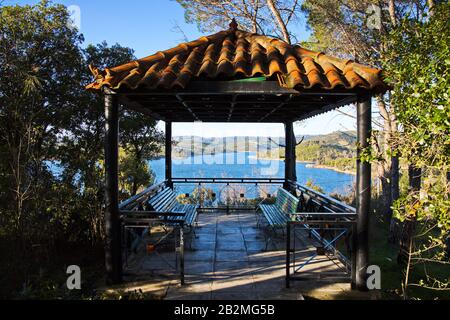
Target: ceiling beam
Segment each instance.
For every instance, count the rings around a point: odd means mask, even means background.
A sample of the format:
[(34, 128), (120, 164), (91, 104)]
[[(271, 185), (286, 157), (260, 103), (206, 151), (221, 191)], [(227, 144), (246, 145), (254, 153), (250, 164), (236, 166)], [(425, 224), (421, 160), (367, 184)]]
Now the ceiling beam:
[(315, 116), (338, 108), (347, 105), (351, 104), (356, 102), (357, 98), (356, 94), (355, 96), (350, 96), (343, 99), (333, 104), (329, 104), (317, 110), (315, 110), (304, 115), (296, 119), (295, 121), (299, 121), (307, 119)]
[(190, 107), (189, 107), (187, 103), (183, 101), (183, 100), (178, 94), (176, 95), (175, 95), (178, 100), (191, 114), (195, 120), (196, 121), (200, 121), (200, 120)]
[(290, 95), (286, 100), (281, 103), (276, 107), (274, 108), (265, 115), (258, 120), (258, 122), (262, 122), (263, 121), (271, 115), (280, 109), (284, 106), (290, 101), (291, 97)]
[(228, 118), (228, 122), (229, 122), (233, 114), (234, 109), (236, 104), (237, 95), (234, 95), (232, 99), (232, 101), (229, 111)]
[(154, 96), (161, 95), (183, 95), (187, 94), (192, 95), (202, 95), (245, 94), (283, 95), (292, 94), (299, 94), (299, 91), (292, 89), (284, 88), (279, 85), (277, 81), (245, 82), (223, 81), (194, 81), (189, 84), (187, 88), (174, 90), (175, 89), (157, 89), (151, 90), (145, 89), (129, 90), (125, 89), (116, 91), (118, 93), (125, 93), (128, 95), (150, 95)]

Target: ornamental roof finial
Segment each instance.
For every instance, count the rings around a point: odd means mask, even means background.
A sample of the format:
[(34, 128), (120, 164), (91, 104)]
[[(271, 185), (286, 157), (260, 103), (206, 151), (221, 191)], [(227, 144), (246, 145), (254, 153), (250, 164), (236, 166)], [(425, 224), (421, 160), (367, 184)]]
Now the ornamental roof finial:
[(234, 17), (229, 24), (230, 30), (235, 31), (238, 29), (238, 25), (235, 19)]

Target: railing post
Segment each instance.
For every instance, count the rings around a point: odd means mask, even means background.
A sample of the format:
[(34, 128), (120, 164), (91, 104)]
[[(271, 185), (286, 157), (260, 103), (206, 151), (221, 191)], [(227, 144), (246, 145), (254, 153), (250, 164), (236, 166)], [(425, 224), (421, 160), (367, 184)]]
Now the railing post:
[(179, 228), (180, 238), (179, 251), (180, 249), (180, 279), (181, 285), (184, 285), (185, 283), (185, 278), (184, 267), (185, 269), (184, 262), (184, 234), (183, 227), (182, 224)]
[(371, 193), (371, 166), (370, 162), (360, 160), (361, 153), (366, 148), (370, 147), (371, 123), (371, 95), (360, 95), (357, 101), (357, 159), (357, 184), (356, 188), (357, 198), (357, 219), (356, 232), (354, 241), (355, 267), (352, 271), (352, 279), (355, 279), (351, 286), (361, 291), (367, 290), (367, 269), (369, 262), (369, 221)]
[(165, 178), (167, 182), (168, 187), (172, 188), (173, 190), (172, 171), (172, 122), (166, 120), (165, 125)]
[(118, 204), (118, 136), (119, 130), (118, 107), (118, 99), (117, 95), (111, 94), (105, 94), (104, 102), (105, 106), (105, 189), (105, 230), (106, 234), (105, 249), (105, 260), (108, 284), (116, 284), (121, 282), (122, 276), (121, 228)]
[[(291, 248), (291, 221), (288, 221), (286, 225), (287, 230), (286, 233), (286, 269), (285, 284), (286, 288), (290, 288), (290, 264)], [(295, 236), (295, 230), (294, 232), (294, 238)], [(295, 248), (294, 246), (294, 250), (295, 252)], [(294, 258), (295, 260), (295, 255)]]

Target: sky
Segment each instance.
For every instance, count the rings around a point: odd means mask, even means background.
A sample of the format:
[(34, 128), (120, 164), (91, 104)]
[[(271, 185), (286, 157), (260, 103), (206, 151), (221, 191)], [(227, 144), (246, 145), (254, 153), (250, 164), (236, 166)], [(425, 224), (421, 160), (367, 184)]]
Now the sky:
[[(160, 50), (169, 49), (184, 41), (184, 35), (189, 40), (194, 40), (202, 36), (195, 24), (186, 24), (184, 17), (184, 9), (174, 0), (129, 0), (125, 1), (91, 0), (53, 0), (54, 3), (60, 3), (68, 7), (75, 6), (79, 8), (80, 18), (80, 32), (84, 35), (85, 41), (83, 45), (96, 44), (105, 41), (111, 45), (116, 43), (134, 49), (136, 58), (146, 57)], [(173, 127), (173, 136), (190, 135), (194, 131), (205, 137), (237, 136), (284, 136), (284, 130), (282, 124), (208, 124), (176, 123)], [(323, 134), (345, 130), (354, 130), (356, 126), (355, 120), (336, 111), (332, 111), (298, 123), (294, 126), (296, 135), (304, 135)], [(307, 39), (310, 33), (306, 26), (305, 18), (301, 18), (299, 24), (291, 26), (300, 41)], [(20, 0), (22, 1), (4, 0), (3, 5), (16, 5), (35, 4), (40, 1)], [(343, 108), (345, 112), (353, 114), (355, 109), (351, 106)], [(164, 128), (163, 124), (159, 124), (160, 128)], [(213, 30), (209, 33), (217, 32)]]

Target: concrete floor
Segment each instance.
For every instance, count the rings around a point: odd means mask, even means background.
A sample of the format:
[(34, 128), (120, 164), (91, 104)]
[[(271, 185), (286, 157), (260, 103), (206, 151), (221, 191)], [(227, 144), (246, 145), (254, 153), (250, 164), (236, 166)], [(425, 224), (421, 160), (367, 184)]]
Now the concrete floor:
[[(337, 266), (324, 257), (318, 257), (305, 270), (314, 272), (318, 276), (305, 281), (293, 282), (290, 289), (285, 289), (285, 238), (281, 236), (271, 243), (266, 251), (264, 219), (261, 220), (263, 226), (257, 226), (257, 219), (255, 213), (200, 213), (195, 237), (192, 233), (186, 236), (185, 263), (186, 285), (180, 286), (175, 264), (174, 239), (168, 240), (166, 249), (161, 245), (157, 252), (147, 253), (144, 244), (137, 254), (129, 257), (129, 264), (125, 271), (127, 283), (126, 290), (139, 290), (149, 294), (158, 299), (180, 299), (195, 300), (212, 299), (219, 300), (230, 299), (245, 300), (288, 299), (301, 300), (305, 298), (330, 299), (345, 298), (350, 293), (350, 285), (345, 282), (327, 279), (317, 280), (329, 271), (337, 271)], [(305, 233), (300, 232), (297, 237), (298, 257), (297, 264), (316, 251)], [(154, 243), (154, 239), (147, 237), (143, 243)]]

